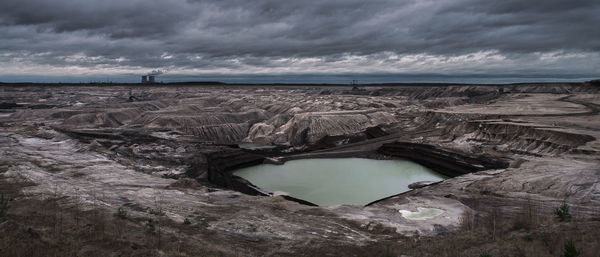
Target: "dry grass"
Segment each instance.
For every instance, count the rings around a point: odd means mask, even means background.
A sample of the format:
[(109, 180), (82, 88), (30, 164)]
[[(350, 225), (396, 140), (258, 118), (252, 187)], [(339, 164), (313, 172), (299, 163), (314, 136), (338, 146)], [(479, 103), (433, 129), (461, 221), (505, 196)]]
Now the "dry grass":
[[(148, 230), (147, 225), (147, 219), (138, 217), (134, 218), (118, 214), (118, 210), (97, 209), (85, 210), (76, 205), (67, 206), (59, 204), (64, 199), (51, 194), (43, 199), (23, 195), (20, 189), (32, 185), (13, 179), (8, 180), (0, 174), (0, 193), (12, 199), (9, 203), (8, 213), (4, 222), (0, 221), (0, 256), (7, 257), (17, 257), (58, 256), (62, 257), (79, 256), (230, 256), (228, 249), (204, 245), (182, 235), (194, 235), (194, 230), (190, 225), (178, 224), (161, 215), (154, 215), (152, 219), (155, 226), (155, 230)], [(161, 213), (161, 200), (157, 200), (156, 210)], [(169, 227), (168, 231), (162, 227)]]
[[(103, 210), (77, 211), (73, 208), (63, 208), (57, 203), (57, 199), (50, 198), (45, 200), (25, 199), (20, 199), (11, 206), (8, 221), (0, 224), (0, 256), (137, 256), (227, 256), (225, 251), (221, 251), (217, 248), (204, 247), (198, 242), (196, 244), (181, 237), (183, 233), (191, 234), (183, 224), (176, 224), (160, 217), (153, 219), (154, 229), (148, 229), (147, 220), (118, 217), (112, 213)], [(171, 230), (167, 231), (161, 226), (168, 226)]]
[[(397, 244), (393, 244), (391, 249), (398, 256), (402, 255), (413, 256), (472, 256), (477, 257), (484, 253), (489, 253), (492, 257), (535, 256), (561, 256), (565, 242), (572, 240), (583, 257), (597, 257), (600, 252), (600, 222), (596, 220), (575, 219), (570, 222), (560, 222), (552, 216), (544, 216), (536, 211), (540, 209), (537, 202), (528, 201), (515, 212), (504, 212), (501, 207), (494, 208), (487, 214), (476, 214), (472, 211), (466, 211), (461, 219), (461, 226), (458, 232), (447, 235), (406, 239)], [(383, 245), (379, 251), (386, 250)]]

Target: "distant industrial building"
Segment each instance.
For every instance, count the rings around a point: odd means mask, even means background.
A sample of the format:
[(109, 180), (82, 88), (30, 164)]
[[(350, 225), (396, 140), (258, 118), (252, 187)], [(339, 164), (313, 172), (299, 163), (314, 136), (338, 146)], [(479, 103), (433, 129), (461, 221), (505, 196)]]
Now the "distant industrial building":
[(141, 78), (141, 83), (156, 83), (156, 76), (162, 74), (162, 71), (158, 70), (154, 71), (154, 69), (152, 72), (147, 74), (148, 75), (142, 75)]
[(141, 81), (143, 83), (155, 83), (155, 77), (157, 76), (153, 75), (143, 75)]

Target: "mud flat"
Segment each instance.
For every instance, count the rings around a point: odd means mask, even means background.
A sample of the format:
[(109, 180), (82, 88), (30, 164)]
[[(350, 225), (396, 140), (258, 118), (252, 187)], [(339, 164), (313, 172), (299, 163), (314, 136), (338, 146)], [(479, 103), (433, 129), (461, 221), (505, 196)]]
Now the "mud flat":
[[(491, 252), (493, 256), (514, 256), (534, 252), (540, 256), (556, 256), (565, 240), (574, 240), (587, 257), (600, 250), (596, 240), (600, 207), (600, 116), (600, 87), (584, 83), (552, 84), (479, 85), (371, 85), (359, 89), (346, 86), (284, 85), (121, 86), (57, 85), (0, 85), (0, 172), (3, 193), (12, 199), (7, 217), (0, 227), (3, 243), (0, 254), (9, 253), (5, 246), (19, 244), (10, 240), (19, 238), (32, 249), (52, 249), (59, 253), (69, 246), (75, 256), (97, 251), (101, 255), (194, 255), (203, 251), (210, 256), (272, 256), (317, 255), (378, 256), (388, 245), (396, 252), (409, 256), (425, 256), (451, 253), (455, 256), (478, 256), (482, 252)], [(248, 181), (232, 175), (235, 170), (257, 165), (315, 158), (338, 158), (342, 157), (365, 158), (376, 160), (408, 159), (451, 177), (439, 183), (422, 183), (413, 190), (364, 205), (312, 206), (249, 186)], [(89, 224), (104, 224), (96, 218), (106, 214), (133, 232), (127, 233), (79, 223), (79, 216)], [(564, 203), (568, 205), (573, 218), (570, 222), (557, 222), (553, 211)], [(87, 232), (98, 236), (99, 232), (113, 245), (102, 245), (96, 237), (83, 242), (68, 238), (84, 238)], [(51, 202), (57, 211), (52, 214), (36, 209), (40, 202)], [(63, 216), (66, 223), (50, 223), (46, 219), (57, 220)], [(10, 254), (18, 255), (18, 246)]]

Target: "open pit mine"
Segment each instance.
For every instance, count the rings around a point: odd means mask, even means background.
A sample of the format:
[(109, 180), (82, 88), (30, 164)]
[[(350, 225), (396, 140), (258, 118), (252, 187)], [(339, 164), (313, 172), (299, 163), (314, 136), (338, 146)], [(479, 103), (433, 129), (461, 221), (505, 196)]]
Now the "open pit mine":
[(585, 256), (597, 256), (600, 249), (600, 86), (595, 83), (551, 83), (543, 84), (482, 85), (414, 84), (349, 86), (345, 85), (82, 85), (0, 84), (0, 215), (0, 256), (560, 256), (565, 242), (571, 242)]

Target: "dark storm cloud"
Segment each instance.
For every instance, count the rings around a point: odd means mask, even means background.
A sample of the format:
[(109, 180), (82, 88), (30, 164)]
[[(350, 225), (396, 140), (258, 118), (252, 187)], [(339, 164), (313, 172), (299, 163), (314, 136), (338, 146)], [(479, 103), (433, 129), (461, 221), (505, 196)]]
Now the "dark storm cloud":
[(488, 1), (484, 4), (478, 0), (462, 1), (460, 5), (450, 5), (438, 11), (438, 17), (426, 25), (432, 28), (431, 33), (424, 33), (424, 37), (433, 40), (441, 45), (455, 46), (449, 49), (477, 48), (484, 49), (496, 49), (506, 52), (526, 52), (562, 50), (591, 51), (600, 51), (600, 31), (595, 27), (600, 21), (600, 1), (565, 1), (561, 0), (531, 1), (510, 0), (502, 1)]
[(337, 62), (349, 56), (365, 56), (381, 63), (390, 55), (432, 55), (446, 57), (489, 51), (523, 61), (527, 54), (557, 52), (564, 54), (593, 53), (600, 51), (600, 2), (596, 0), (495, 1), (473, 0), (439, 0), (435, 1), (399, 0), (333, 0), (329, 1), (229, 0), (204, 1), (200, 0), (135, 0), (131, 1), (117, 0), (94, 1), (74, 0), (2, 0), (0, 4), (0, 62), (24, 62), (52, 66), (170, 68), (170, 69), (268, 67), (294, 65), (293, 61), (277, 61), (283, 58), (320, 58), (323, 63)]

